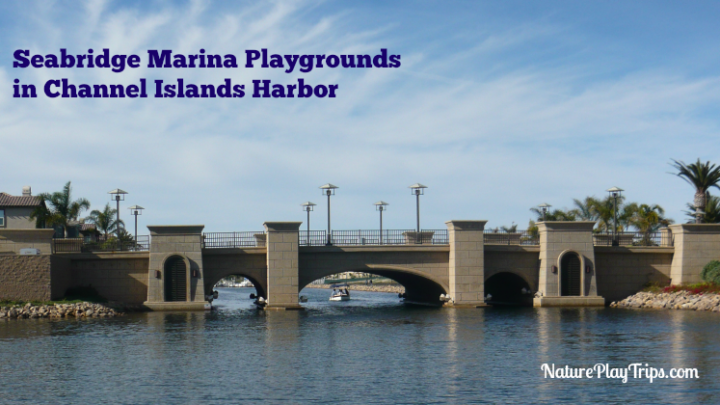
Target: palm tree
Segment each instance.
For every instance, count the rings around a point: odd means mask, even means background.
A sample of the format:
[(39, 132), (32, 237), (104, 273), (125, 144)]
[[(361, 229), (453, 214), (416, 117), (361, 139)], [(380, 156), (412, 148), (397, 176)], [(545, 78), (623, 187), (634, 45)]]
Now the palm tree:
[(658, 230), (662, 226), (666, 226), (672, 223), (673, 221), (664, 217), (664, 209), (658, 205), (639, 204), (629, 221), (631, 225), (638, 229), (639, 232), (643, 234), (640, 244), (643, 246), (649, 246), (653, 245), (650, 235)]
[(501, 229), (503, 232), (510, 233), (516, 233), (518, 225), (513, 222), (511, 226), (510, 227), (502, 226)]
[[(707, 198), (703, 218), (703, 222), (708, 223), (720, 223), (720, 198), (709, 194), (707, 194)], [(692, 204), (688, 203), (687, 206), (690, 211), (684, 211), (686, 215), (692, 219), (691, 223), (695, 222), (697, 218), (695, 208)]]
[(598, 202), (597, 198), (588, 196), (582, 201), (577, 199), (573, 199), (573, 202), (576, 208), (573, 210), (579, 219), (585, 221), (596, 221), (598, 218), (598, 216), (594, 209), (594, 207)]
[[(712, 187), (720, 188), (720, 166), (708, 162), (702, 163), (698, 157), (697, 163), (686, 164), (682, 161), (673, 160), (672, 166), (677, 169), (676, 175), (689, 183), (695, 187), (694, 206), (698, 211), (703, 212), (706, 206), (708, 190)], [(701, 224), (702, 220), (701, 217), (697, 217), (696, 222)]]
[(89, 209), (90, 205), (89, 201), (83, 198), (73, 201), (71, 197), (71, 181), (67, 182), (62, 191), (51, 193), (41, 193), (38, 197), (45, 201), (46, 205), (37, 207), (31, 214), (31, 218), (51, 226), (60, 226), (63, 230), (63, 237), (67, 237), (67, 227), (69, 222), (73, 221), (77, 221), (79, 216), (82, 211)]
[(628, 229), (632, 225), (631, 220), (638, 210), (640, 206), (637, 203), (633, 202), (628, 204), (623, 205), (621, 211), (619, 208), (618, 220), (620, 229), (617, 231), (623, 231)]
[(88, 219), (91, 223), (95, 224), (98, 230), (99, 231), (103, 232), (105, 239), (107, 239), (109, 233), (115, 233), (119, 225), (124, 227), (124, 222), (121, 220), (117, 221), (117, 210), (111, 207), (108, 202), (102, 211), (94, 210), (89, 215)]
[(544, 216), (542, 212), (539, 208), (534, 207), (529, 210), (537, 215), (537, 221), (539, 222), (543, 221), (543, 216), (546, 221), (575, 221), (577, 215), (575, 211), (573, 210), (564, 211), (560, 209), (555, 210), (546, 212)]
[[(614, 215), (614, 197), (609, 196), (602, 200), (594, 199), (592, 209), (598, 222), (598, 226), (597, 231), (600, 232), (605, 231), (608, 236), (613, 227)], [(624, 196), (618, 196), (618, 205), (617, 209), (620, 213), (620, 208), (624, 199)]]

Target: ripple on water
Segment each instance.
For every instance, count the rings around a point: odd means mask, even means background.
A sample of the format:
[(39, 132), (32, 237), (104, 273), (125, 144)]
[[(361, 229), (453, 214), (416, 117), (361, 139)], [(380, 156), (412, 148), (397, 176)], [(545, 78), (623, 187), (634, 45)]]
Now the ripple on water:
[[(403, 403), (715, 403), (720, 385), (717, 364), (720, 357), (717, 340), (720, 330), (717, 314), (677, 311), (641, 311), (606, 309), (509, 308), (463, 309), (412, 308), (401, 305), (394, 294), (354, 292), (350, 302), (329, 303), (327, 290), (303, 290), (309, 300), (304, 311), (256, 311), (249, 297), (251, 289), (221, 289), (216, 311), (195, 313), (141, 313), (113, 319), (0, 321), (0, 373), (6, 382), (0, 385), (0, 403), (67, 404), (100, 402), (113, 404), (242, 403), (338, 403), (388, 404)], [(539, 366), (544, 363), (585, 367), (604, 362), (618, 367), (634, 362), (648, 363), (656, 367), (698, 367), (701, 380), (630, 381), (626, 384), (608, 379), (562, 380), (544, 379)]]

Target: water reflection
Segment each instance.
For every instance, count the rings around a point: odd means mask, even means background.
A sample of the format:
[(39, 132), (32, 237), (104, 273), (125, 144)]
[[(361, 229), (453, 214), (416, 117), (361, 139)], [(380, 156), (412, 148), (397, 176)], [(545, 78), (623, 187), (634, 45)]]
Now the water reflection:
[[(44, 404), (95, 403), (107, 397), (121, 403), (278, 403), (282, 402), (301, 403), (510, 403), (715, 403), (719, 387), (716, 363), (720, 360), (718, 315), (683, 311), (636, 311), (605, 309), (532, 308), (440, 309), (403, 307), (393, 295), (356, 292), (350, 302), (329, 303), (327, 290), (303, 291), (310, 298), (305, 311), (256, 311), (244, 289), (221, 289), (216, 311), (188, 313), (142, 313), (114, 319), (0, 321), (0, 374), (12, 384), (0, 384), (0, 402)], [(617, 368), (638, 361), (658, 367), (698, 367), (702, 380), (630, 381), (626, 384), (610, 379), (556, 380), (544, 379), (539, 366), (544, 363), (585, 367), (604, 362)]]

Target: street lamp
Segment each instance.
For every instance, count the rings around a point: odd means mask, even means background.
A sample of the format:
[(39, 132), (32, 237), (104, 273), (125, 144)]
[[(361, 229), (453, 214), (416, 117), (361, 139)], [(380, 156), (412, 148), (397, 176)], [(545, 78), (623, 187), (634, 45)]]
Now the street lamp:
[(700, 224), (703, 223), (703, 218), (705, 214), (706, 213), (702, 212), (699, 206), (696, 206), (696, 210), (694, 214), (694, 215), (696, 218), (696, 224)]
[(416, 243), (422, 243), (420, 232), (420, 206), (419, 201), (420, 195), (424, 195), (424, 189), (428, 187), (419, 183), (417, 183), (410, 186), (411, 190), (411, 194), (416, 195), (416, 208), (417, 224), (416, 229), (417, 233), (416, 238)]
[(379, 211), (380, 215), (380, 233), (379, 244), (382, 245), (382, 230), (383, 226), (382, 225), (383, 211), (387, 210), (388, 203), (381, 200), (373, 204), (376, 206), (376, 210)]
[(327, 241), (326, 245), (332, 245), (331, 234), (331, 220), (330, 211), (331, 213), (330, 207), (331, 209), (330, 197), (335, 194), (335, 189), (340, 188), (330, 183), (328, 183), (319, 187), (322, 191), (322, 195), (327, 195), (328, 203), (327, 205), (328, 209), (328, 220), (327, 224), (328, 226), (327, 237)]
[(300, 205), (304, 208), (302, 209), (307, 212), (307, 246), (311, 245), (310, 240), (310, 212), (314, 210), (315, 204), (309, 201), (308, 201)]
[(618, 199), (621, 195), (621, 192), (625, 190), (616, 187), (615, 187), (605, 190), (610, 193), (614, 200), (614, 210), (613, 235), (612, 246), (619, 246), (619, 242), (617, 239), (617, 207), (618, 209), (617, 203)]
[(546, 219), (546, 214), (551, 205), (546, 203), (543, 203), (537, 206), (541, 209), (543, 221), (544, 223)]
[(135, 216), (135, 229), (134, 238), (135, 244), (137, 247), (137, 219), (138, 215), (142, 215), (142, 210), (144, 210), (144, 208), (138, 205), (135, 205), (128, 208), (131, 210), (131, 215)]
[(117, 202), (117, 206), (116, 210), (117, 216), (117, 223), (116, 230), (118, 241), (120, 238), (120, 201), (124, 201), (125, 197), (128, 193), (120, 189), (116, 189), (107, 193), (111, 195), (111, 200)]

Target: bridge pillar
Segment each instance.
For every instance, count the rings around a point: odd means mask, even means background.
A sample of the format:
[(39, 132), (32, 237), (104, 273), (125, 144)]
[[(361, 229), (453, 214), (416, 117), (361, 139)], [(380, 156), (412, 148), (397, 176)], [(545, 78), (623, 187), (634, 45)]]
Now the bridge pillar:
[(703, 268), (709, 261), (720, 259), (720, 224), (674, 224), (670, 226), (674, 240), (674, 253), (671, 268), (671, 283), (675, 285), (692, 284), (702, 282), (701, 273)]
[[(587, 221), (548, 221), (546, 222), (538, 222), (540, 251), (539, 278), (538, 292), (541, 293), (539, 297), (534, 298), (533, 305), (537, 307), (556, 306), (604, 306), (605, 302), (604, 298), (597, 295), (597, 286), (595, 264), (593, 236), (592, 232), (595, 222)], [(572, 295), (562, 296), (561, 292), (562, 260), (565, 255), (577, 255), (576, 264), (579, 259), (579, 295)]]
[(302, 309), (298, 302), (299, 288), (299, 269), (298, 265), (299, 259), (299, 228), (302, 222), (265, 222), (264, 225), (267, 235), (266, 245), (267, 253), (267, 309)]
[(484, 227), (487, 221), (452, 220), (445, 222), (448, 228), (450, 249), (449, 260), (449, 294), (453, 301), (453, 306), (466, 306), (477, 307), (485, 305), (484, 298)]
[[(179, 226), (147, 226), (151, 234), (151, 242), (149, 258), (148, 285), (148, 293), (147, 300), (144, 305), (153, 310), (203, 310), (211, 308), (209, 303), (205, 300), (202, 252), (203, 225), (184, 225)], [(165, 266), (167, 260), (178, 256), (186, 263), (185, 276), (185, 300), (179, 300), (169, 301), (165, 295), (166, 288), (165, 283), (170, 276)]]

